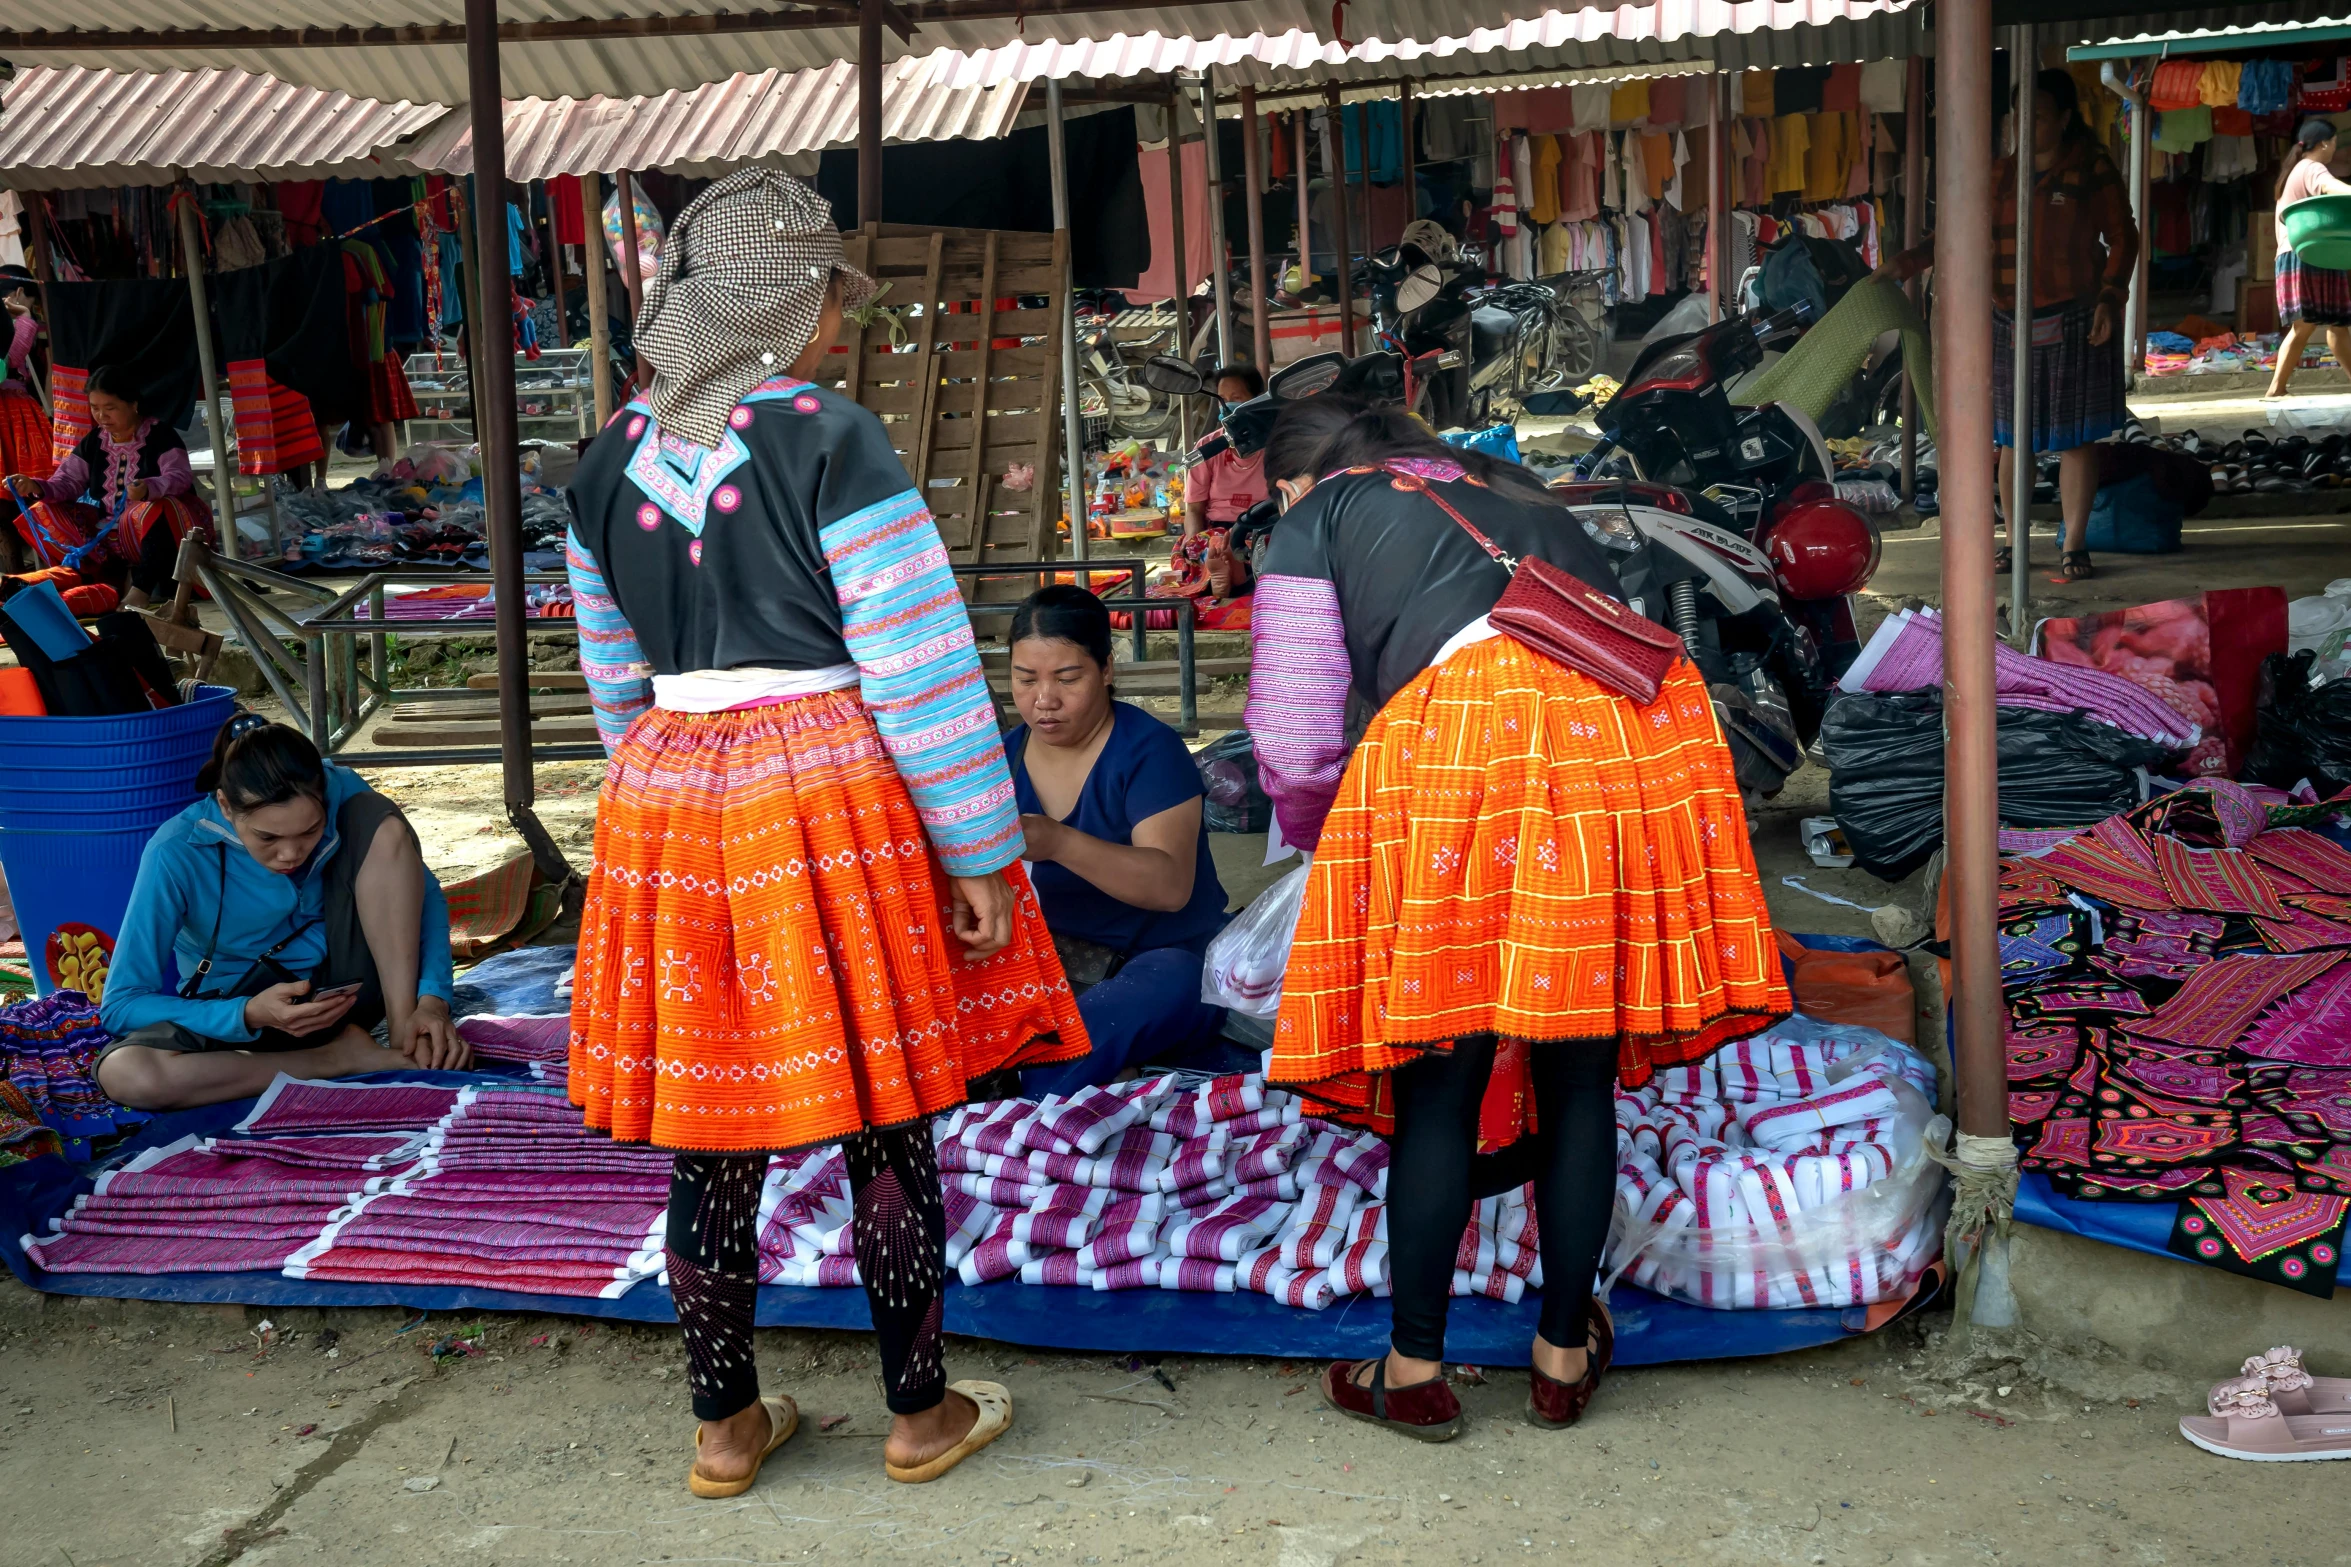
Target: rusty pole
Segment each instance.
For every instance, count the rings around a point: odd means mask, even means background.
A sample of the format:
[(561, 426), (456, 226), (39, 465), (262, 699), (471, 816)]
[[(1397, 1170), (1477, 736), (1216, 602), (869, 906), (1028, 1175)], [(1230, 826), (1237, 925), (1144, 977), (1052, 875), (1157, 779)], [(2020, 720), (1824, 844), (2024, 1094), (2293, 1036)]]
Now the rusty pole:
[(1947, 870), (1952, 958), (1951, 1008), (1960, 1131), (1976, 1136), (2005, 1137), (2009, 1131), (1997, 919), (1998, 817), (1994, 664), (1996, 589), (1993, 572), (1992, 317), (1996, 302), (1991, 235), (1994, 215), (1992, 103), (1984, 85), (1992, 78), (1991, 0), (1939, 0), (1936, 23), (1938, 228), (1950, 241), (1938, 247), (1934, 318), (1941, 448), (1954, 459), (1941, 464), (1942, 575), (1944, 592)]
[(1265, 157), (1259, 138), (1260, 123), (1254, 85), (1243, 84), (1238, 91), (1243, 134), (1246, 235), (1249, 255), (1250, 313), (1253, 359), (1261, 374), (1270, 369), (1271, 357), (1263, 199), (1265, 179)]
[(863, 226), (877, 225), (883, 220), (883, 72), (881, 35), (883, 16), (882, 0), (860, 0), (858, 28), (858, 223)]
[[(1906, 250), (1918, 245), (1926, 234), (1925, 141), (1928, 131), (1925, 64), (1923, 57), (1913, 55), (1906, 63), (1903, 165), (1902, 169), (1903, 245)], [(1904, 361), (1900, 411), (1901, 433), (1900, 449), (1901, 497), (1907, 503), (1915, 499), (1918, 441), (1918, 407), (1912, 377), (1916, 368), (1906, 354)], [(1906, 284), (1915, 305), (1924, 287), (1917, 278)]]
[(1347, 202), (1348, 171), (1346, 162), (1342, 100), (1337, 84), (1326, 88), (1326, 118), (1325, 149), (1333, 201), (1333, 217), (1335, 276), (1333, 282), (1337, 300), (1342, 353), (1352, 358), (1357, 352), (1354, 325), (1351, 246)]
[(1731, 77), (1719, 71), (1706, 78), (1712, 112), (1707, 133), (1708, 165), (1708, 249), (1710, 296), (1710, 321), (1719, 322), (1730, 310), (1737, 279), (1730, 277), (1732, 250), (1730, 239), (1731, 220), (1730, 181), (1726, 165), (1728, 146), (1726, 108)]

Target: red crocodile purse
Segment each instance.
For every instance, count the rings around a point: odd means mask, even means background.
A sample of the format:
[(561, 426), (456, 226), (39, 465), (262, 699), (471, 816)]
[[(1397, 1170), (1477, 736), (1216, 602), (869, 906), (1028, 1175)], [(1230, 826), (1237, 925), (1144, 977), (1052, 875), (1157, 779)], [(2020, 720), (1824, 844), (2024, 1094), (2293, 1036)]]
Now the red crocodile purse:
[(1501, 549), (1420, 476), (1391, 469), (1391, 483), (1398, 489), (1425, 494), (1512, 575), (1509, 584), (1487, 617), (1498, 632), (1591, 678), (1642, 706), (1657, 699), (1664, 675), (1685, 649), (1678, 635), (1539, 557), (1513, 557)]

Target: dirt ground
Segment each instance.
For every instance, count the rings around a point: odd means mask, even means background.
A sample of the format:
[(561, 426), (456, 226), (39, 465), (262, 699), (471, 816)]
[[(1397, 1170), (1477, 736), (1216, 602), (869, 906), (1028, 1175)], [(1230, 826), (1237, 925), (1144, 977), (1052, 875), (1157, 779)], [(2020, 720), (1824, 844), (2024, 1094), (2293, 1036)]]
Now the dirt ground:
[[(553, 1319), (438, 1315), (405, 1333), (399, 1312), (279, 1313), (266, 1348), (255, 1309), (48, 1300), (0, 1285), (0, 1563), (8, 1567), (208, 1567), (313, 1564), (921, 1562), (973, 1564), (1260, 1562), (1279, 1567), (1563, 1559), (1609, 1564), (2231, 1563), (2235, 1567), (2350, 1564), (2337, 1474), (2226, 1463), (2187, 1446), (2174, 1427), (2196, 1390), (2086, 1368), (2049, 1382), (2012, 1363), (1962, 1365), (1917, 1323), (1807, 1354), (1614, 1374), (1582, 1426), (1562, 1433), (1527, 1426), (1523, 1372), (1461, 1386), (1471, 1425), (1455, 1443), (1433, 1449), (1333, 1417), (1318, 1404), (1314, 1366), (1263, 1360), (1064, 1355), (961, 1340), (950, 1346), (950, 1375), (1001, 1379), (1017, 1400), (1011, 1434), (940, 1482), (907, 1488), (882, 1476), (871, 1340), (853, 1335), (763, 1330), (758, 1351), (770, 1388), (798, 1398), (804, 1428), (743, 1498), (703, 1503), (685, 1491), (691, 1429), (675, 1332)], [(429, 1344), (478, 1322), (482, 1355), (434, 1362)]]

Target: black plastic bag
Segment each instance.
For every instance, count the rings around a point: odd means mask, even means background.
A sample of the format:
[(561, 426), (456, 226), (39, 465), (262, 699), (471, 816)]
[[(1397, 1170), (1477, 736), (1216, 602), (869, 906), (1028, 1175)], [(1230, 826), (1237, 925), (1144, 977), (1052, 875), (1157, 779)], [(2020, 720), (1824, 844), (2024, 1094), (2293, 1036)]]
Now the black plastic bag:
[(46, 712), (53, 717), (116, 717), (178, 704), (177, 686), (145, 615), (132, 611), (115, 611), (98, 617), (87, 645), (65, 657), (52, 657), (33, 620), (21, 620), (7, 605), (15, 602), (20, 610), (33, 601), (18, 594), (35, 592), (22, 579), (10, 578), (0, 589), (0, 636), (21, 666), (31, 672)]
[[(1855, 853), (1857, 865), (1890, 882), (1904, 878), (1930, 858), (1943, 841), (1945, 744), (1940, 693), (1930, 691), (1892, 694), (1850, 693), (1837, 697), (1825, 711), (1820, 738), (1829, 763), (1831, 812)], [(2086, 826), (2127, 809), (2140, 800), (2134, 769), (2154, 766), (2176, 752), (2087, 717), (2023, 708), (1998, 710), (1999, 807), (2002, 825), (2019, 828)]]
[(1205, 792), (1204, 819), (1209, 832), (1251, 833), (1268, 831), (1272, 818), (1272, 804), (1260, 784), (1253, 742), (1247, 730), (1235, 729), (1194, 754)]
[(2308, 676), (2317, 656), (2311, 649), (2288, 655), (2271, 653), (2263, 661), (2258, 691), (2256, 732), (2248, 754), (2243, 776), (2252, 781), (2288, 790), (2307, 778), (2323, 800), (2351, 786), (2351, 681), (2333, 680), (2313, 689)]

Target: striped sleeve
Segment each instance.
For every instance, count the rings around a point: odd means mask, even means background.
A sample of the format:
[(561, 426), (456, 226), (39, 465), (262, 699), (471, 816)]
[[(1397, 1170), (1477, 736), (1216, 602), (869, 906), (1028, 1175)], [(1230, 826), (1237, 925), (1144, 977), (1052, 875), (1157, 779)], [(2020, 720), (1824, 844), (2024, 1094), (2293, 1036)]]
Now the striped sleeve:
[(823, 524), (819, 534), (842, 614), (844, 641), (860, 671), (862, 696), (948, 873), (974, 877), (1004, 868), (1024, 850), (1013, 786), (966, 610), (932, 515), (912, 488)]
[(1271, 798), (1285, 842), (1311, 851), (1335, 798), (1348, 756), (1345, 728), (1346, 698), (1351, 676), (1335, 585), (1324, 578), (1268, 574), (1258, 584), (1252, 615), (1253, 654), (1245, 723), (1254, 743), (1261, 783)]
[(650, 668), (595, 559), (573, 529), (566, 532), (566, 563), (573, 594), (581, 663), (601, 741), (608, 755), (651, 702)]

